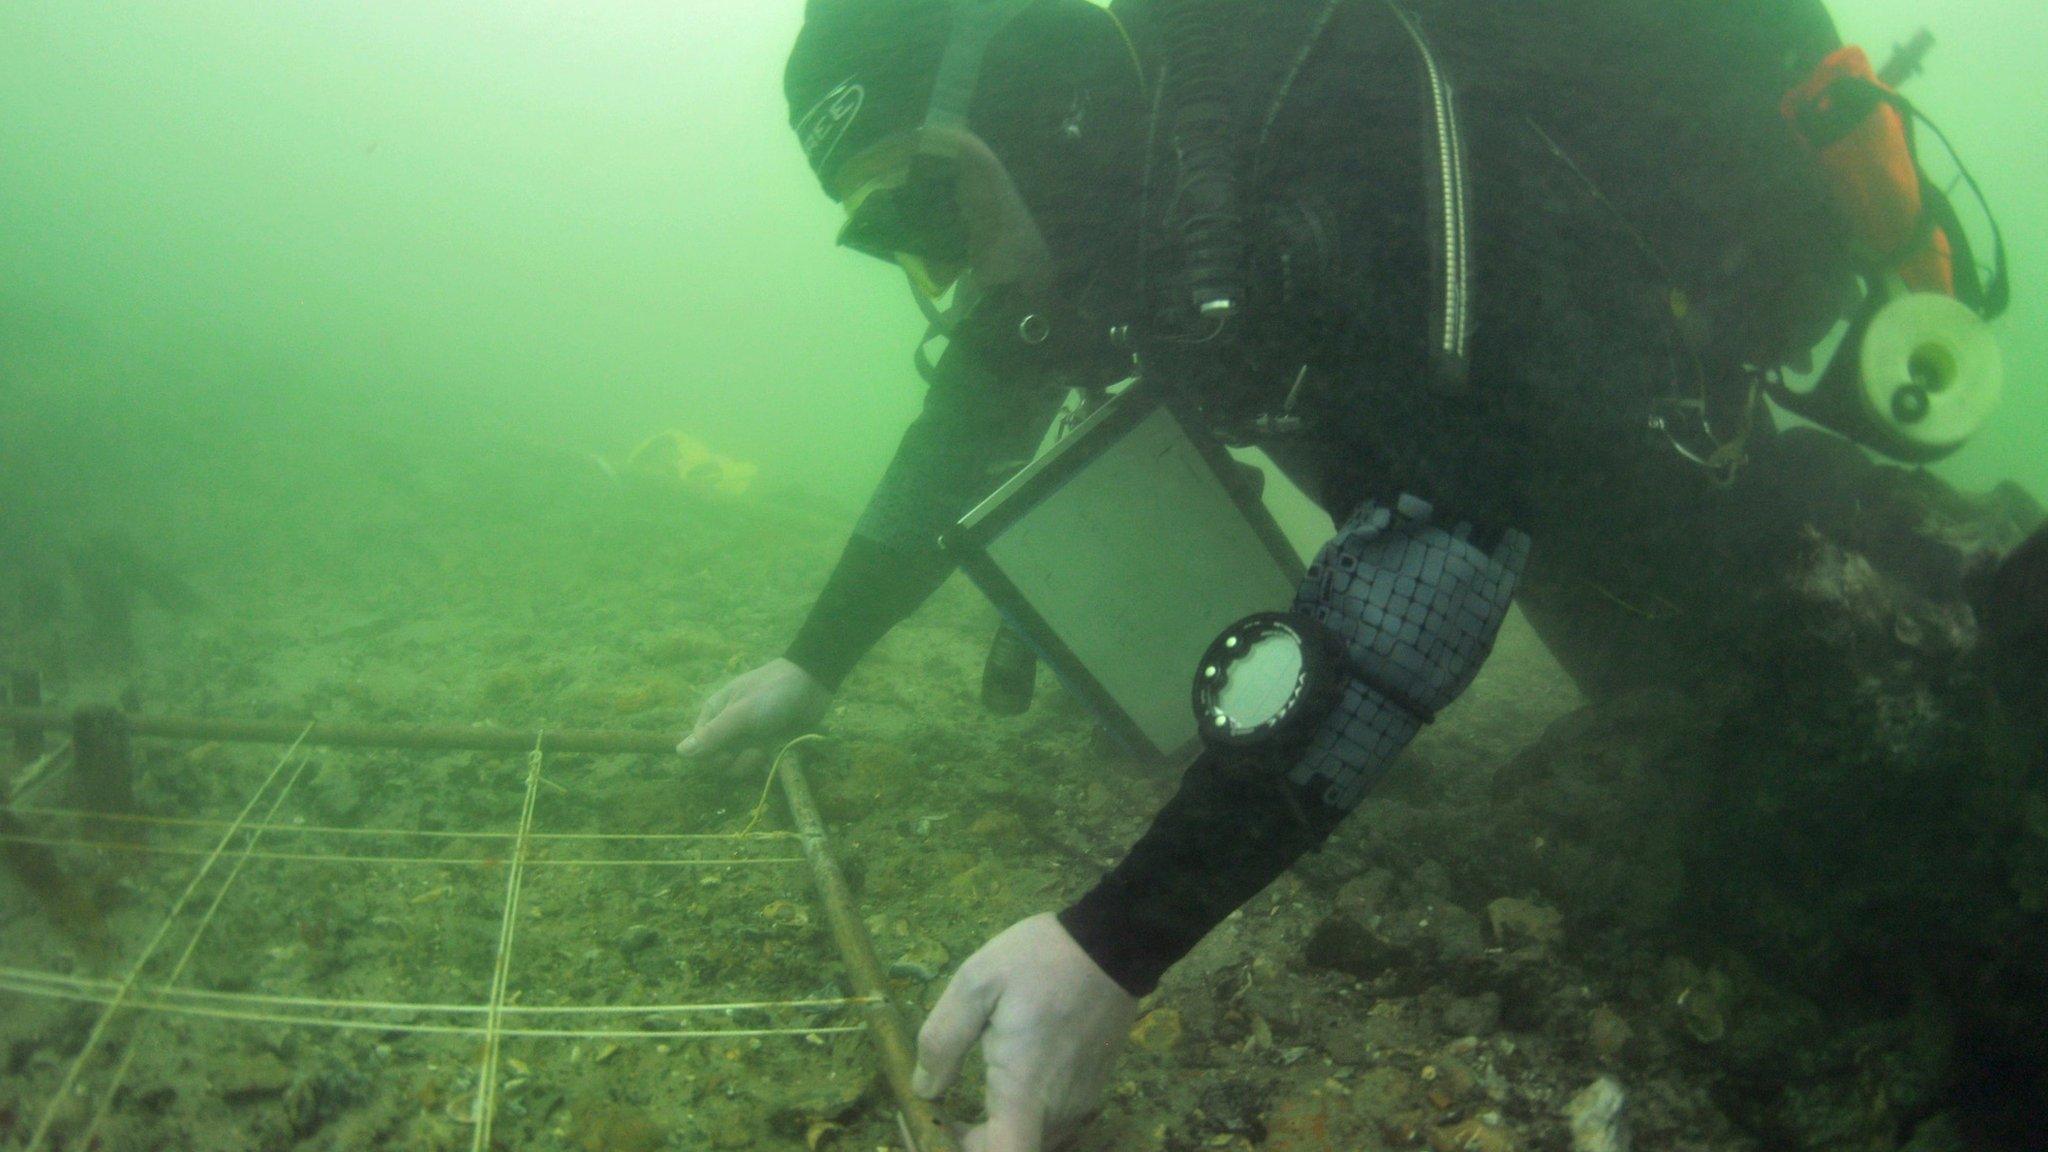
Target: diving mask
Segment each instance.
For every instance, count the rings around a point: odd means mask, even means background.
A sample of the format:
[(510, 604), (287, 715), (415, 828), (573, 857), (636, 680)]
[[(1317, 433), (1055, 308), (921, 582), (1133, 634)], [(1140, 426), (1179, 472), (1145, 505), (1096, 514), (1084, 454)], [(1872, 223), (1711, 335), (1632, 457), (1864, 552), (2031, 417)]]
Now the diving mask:
[(931, 300), (942, 296), (963, 274), (970, 257), (966, 223), (959, 201), (959, 166), (947, 158), (919, 153), (855, 188), (844, 200), (847, 218), (838, 235), (837, 244), (903, 267), (920, 294)]

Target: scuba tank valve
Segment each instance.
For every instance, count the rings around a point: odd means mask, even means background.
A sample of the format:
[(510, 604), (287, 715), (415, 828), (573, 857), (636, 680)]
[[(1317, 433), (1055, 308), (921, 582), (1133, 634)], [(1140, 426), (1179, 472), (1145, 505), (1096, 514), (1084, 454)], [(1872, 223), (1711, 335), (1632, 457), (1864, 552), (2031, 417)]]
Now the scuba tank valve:
[[(2002, 236), (1980, 188), (1946, 137), (1893, 87), (1919, 72), (1934, 41), (1924, 30), (1876, 70), (1860, 47), (1845, 47), (1828, 56), (1782, 103), (1781, 113), (1810, 156), (1859, 257), (1862, 298), (1849, 315), (1847, 332), (1813, 389), (1795, 393), (1776, 372), (1761, 377), (1765, 391), (1780, 407), (1902, 463), (1927, 464), (1952, 454), (1989, 421), (2003, 392), (2003, 362), (1989, 325), (2009, 304), (2010, 288)], [(1952, 157), (1959, 177), (1983, 207), (1995, 246), (1990, 278), (1985, 279), (1953, 203), (1920, 167), (1913, 130), (1921, 124), (1934, 133)]]
[(1877, 72), (1877, 80), (1886, 87), (1896, 89), (1915, 77), (1923, 70), (1926, 57), (1935, 45), (1935, 38), (1930, 29), (1922, 28), (1905, 44), (1897, 45), (1886, 62)]

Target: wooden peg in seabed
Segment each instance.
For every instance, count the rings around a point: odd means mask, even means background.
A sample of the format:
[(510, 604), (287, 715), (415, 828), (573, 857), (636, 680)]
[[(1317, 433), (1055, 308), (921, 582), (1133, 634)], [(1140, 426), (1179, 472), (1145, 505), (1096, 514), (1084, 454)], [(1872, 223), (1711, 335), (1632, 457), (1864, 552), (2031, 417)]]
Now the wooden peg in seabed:
[(109, 936), (101, 903), (95, 898), (90, 885), (66, 872), (51, 847), (36, 841), (12, 813), (0, 809), (0, 868), (20, 883), (37, 902), (54, 925), (90, 957), (101, 958), (110, 952)]
[[(22, 709), (40, 708), (42, 701), (42, 683), (39, 673), (31, 669), (15, 670), (9, 675), (8, 700), (12, 707)], [(23, 764), (32, 762), (42, 755), (44, 748), (44, 731), (38, 727), (21, 727), (14, 731), (14, 750), (17, 761)]]
[(97, 812), (121, 814), (133, 811), (131, 725), (127, 716), (118, 709), (105, 706), (89, 706), (78, 710), (74, 716), (73, 737), (72, 802), (77, 807)]

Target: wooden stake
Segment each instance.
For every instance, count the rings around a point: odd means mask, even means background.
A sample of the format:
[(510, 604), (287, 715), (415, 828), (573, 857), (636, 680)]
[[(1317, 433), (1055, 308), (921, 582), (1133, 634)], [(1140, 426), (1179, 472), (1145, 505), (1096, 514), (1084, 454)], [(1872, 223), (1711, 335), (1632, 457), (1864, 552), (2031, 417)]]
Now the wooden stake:
[(790, 749), (778, 774), (835, 939), (846, 965), (853, 994), (867, 1001), (865, 1012), (887, 1082), (900, 1107), (904, 1131), (913, 1144), (909, 1152), (954, 1152), (955, 1144), (931, 1104), (911, 1090), (916, 1048), (902, 1011), (889, 996), (882, 969), (845, 879), (830, 851), (824, 828), (802, 771), (800, 750)]
[[(43, 703), (42, 682), (38, 672), (30, 669), (12, 671), (9, 678), (8, 702), (11, 707), (21, 709), (39, 709)], [(44, 752), (44, 733), (40, 727), (25, 726), (15, 728), (14, 750), (17, 762), (25, 764), (35, 761)]]

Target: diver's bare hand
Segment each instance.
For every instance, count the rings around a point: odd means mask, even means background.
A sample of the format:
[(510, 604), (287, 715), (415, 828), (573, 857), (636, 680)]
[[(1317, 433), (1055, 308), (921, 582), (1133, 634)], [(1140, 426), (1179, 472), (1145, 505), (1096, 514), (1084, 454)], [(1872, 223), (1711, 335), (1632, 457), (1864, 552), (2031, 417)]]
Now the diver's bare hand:
[(816, 727), (828, 710), (833, 694), (807, 672), (787, 659), (779, 658), (735, 678), (705, 700), (692, 731), (678, 744), (677, 753), (693, 759), (735, 753), (752, 746), (792, 738)]
[(987, 1119), (965, 1135), (965, 1152), (1034, 1152), (1063, 1145), (1094, 1114), (1137, 1013), (1138, 1002), (1095, 964), (1051, 914), (1041, 914), (1010, 927), (968, 958), (951, 980), (921, 1030), (914, 1089), (927, 1099), (942, 1094), (958, 1075), (967, 1051), (978, 1038), (984, 1050)]

